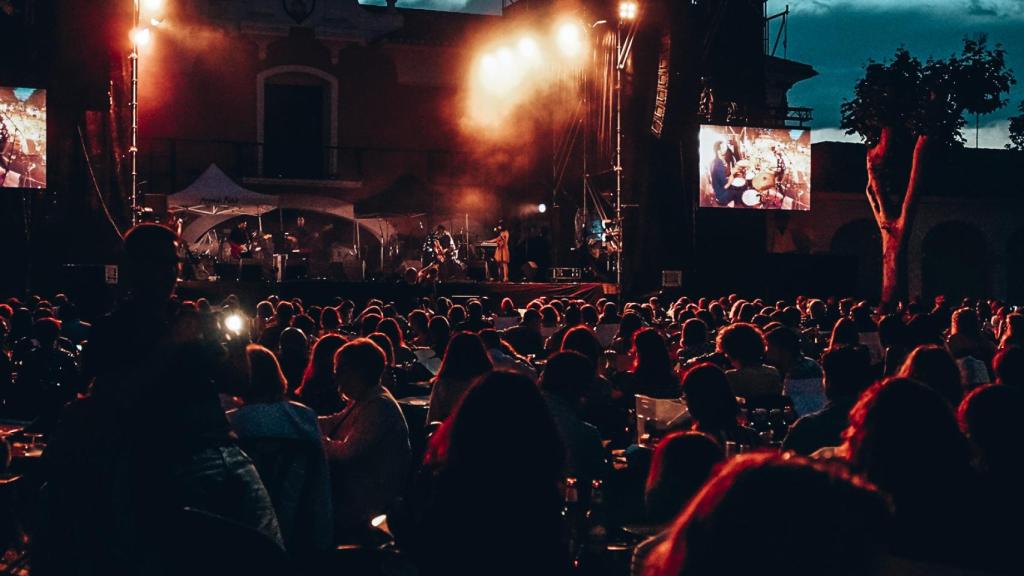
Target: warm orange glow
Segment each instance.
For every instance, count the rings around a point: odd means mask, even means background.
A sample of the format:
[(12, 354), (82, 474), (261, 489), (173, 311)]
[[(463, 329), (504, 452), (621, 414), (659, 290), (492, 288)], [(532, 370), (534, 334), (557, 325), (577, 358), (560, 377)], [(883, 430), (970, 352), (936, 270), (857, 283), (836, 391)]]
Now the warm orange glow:
[(147, 28), (142, 28), (140, 29), (133, 29), (130, 34), (131, 41), (138, 47), (145, 47), (151, 42), (151, 31)]
[(634, 0), (623, 0), (619, 5), (619, 16), (620, 20), (627, 21), (635, 20), (638, 14), (638, 3)]
[(160, 11), (163, 7), (163, 0), (142, 0), (142, 7), (146, 10), (152, 12), (156, 12)]
[(585, 35), (581, 25), (576, 22), (565, 22), (558, 27), (556, 34), (556, 44), (563, 55), (570, 58), (574, 58), (580, 55), (584, 51)]

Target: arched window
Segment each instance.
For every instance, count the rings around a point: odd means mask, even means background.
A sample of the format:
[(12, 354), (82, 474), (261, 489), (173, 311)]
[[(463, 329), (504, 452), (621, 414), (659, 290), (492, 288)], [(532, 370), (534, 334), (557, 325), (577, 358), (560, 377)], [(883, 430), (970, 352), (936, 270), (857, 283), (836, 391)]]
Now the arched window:
[(267, 177), (295, 179), (322, 179), (332, 177), (336, 171), (338, 132), (338, 86), (336, 77), (321, 70), (306, 66), (281, 66), (262, 71), (257, 77), (257, 139), (260, 144), (259, 158), (262, 175)]

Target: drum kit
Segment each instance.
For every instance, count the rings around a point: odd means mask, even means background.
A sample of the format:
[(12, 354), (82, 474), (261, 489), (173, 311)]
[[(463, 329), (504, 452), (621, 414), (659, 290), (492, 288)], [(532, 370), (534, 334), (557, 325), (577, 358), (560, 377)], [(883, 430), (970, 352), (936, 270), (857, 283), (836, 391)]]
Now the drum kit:
[(769, 172), (755, 172), (750, 161), (746, 160), (741, 160), (734, 166), (730, 183), (731, 188), (743, 190), (740, 196), (740, 200), (745, 207), (759, 209), (775, 209), (792, 210), (797, 201), (793, 198), (784, 194), (782, 183), (777, 181), (776, 174)]

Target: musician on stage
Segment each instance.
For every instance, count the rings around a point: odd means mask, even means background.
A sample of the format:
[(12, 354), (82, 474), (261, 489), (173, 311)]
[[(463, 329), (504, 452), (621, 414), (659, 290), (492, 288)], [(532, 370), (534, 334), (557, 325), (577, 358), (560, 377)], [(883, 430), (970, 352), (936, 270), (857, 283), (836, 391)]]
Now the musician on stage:
[(502, 226), (501, 222), (496, 228), (497, 233), (496, 237), (488, 241), (496, 245), (494, 259), (500, 270), (500, 281), (505, 282), (509, 282), (509, 265), (510, 259), (509, 236), (509, 231)]
[(439, 253), (434, 256), (437, 260), (441, 261), (452, 258), (454, 255), (455, 242), (453, 237), (446, 229), (444, 225), (439, 224), (436, 228), (434, 238), (436, 244), (436, 248)]
[(241, 258), (248, 252), (251, 238), (248, 229), (248, 221), (242, 218), (231, 231), (228, 238), (231, 250), (231, 258), (236, 260)]
[(313, 233), (308, 230), (305, 225), (305, 220), (303, 216), (298, 216), (296, 219), (295, 228), (288, 232), (287, 235), (292, 250), (307, 252), (311, 249), (311, 241), (313, 237)]
[(727, 206), (731, 202), (739, 202), (742, 190), (732, 186), (733, 155), (726, 141), (719, 141), (714, 144), (715, 158), (711, 167), (711, 182), (716, 201), (722, 206)]

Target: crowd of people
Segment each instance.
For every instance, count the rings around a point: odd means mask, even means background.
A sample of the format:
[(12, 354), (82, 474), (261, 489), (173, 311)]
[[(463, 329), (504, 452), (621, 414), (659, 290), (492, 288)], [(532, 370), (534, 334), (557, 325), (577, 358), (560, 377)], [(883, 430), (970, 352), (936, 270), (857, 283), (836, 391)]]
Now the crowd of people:
[[(0, 472), (11, 476), (15, 445), (24, 434), (43, 435), (46, 449), (28, 471), (29, 512), (0, 484), (1, 544), (41, 575), (199, 572), (324, 573), (338, 558), (373, 558), (352, 573), (379, 573), (381, 555), (421, 573), (704, 575), (760, 571), (795, 574), (1014, 573), (1024, 501), (1017, 486), (1024, 471), (1016, 453), (1024, 436), (1014, 419), (1024, 411), (1024, 316), (1003, 302), (971, 299), (906, 304), (886, 313), (860, 300), (799, 298), (791, 302), (725, 297), (618, 303), (539, 298), (519, 308), (511, 301), (424, 299), (409, 311), (380, 300), (312, 302), (271, 296), (251, 307), (232, 296), (218, 303), (176, 297), (176, 237), (168, 228), (141, 224), (126, 235), (122, 276), (131, 293), (113, 312), (88, 324), (67, 296), (10, 298), (0, 306), (0, 419), (24, 424), (0, 443)], [(673, 418), (639, 422), (638, 397), (679, 406)]]

